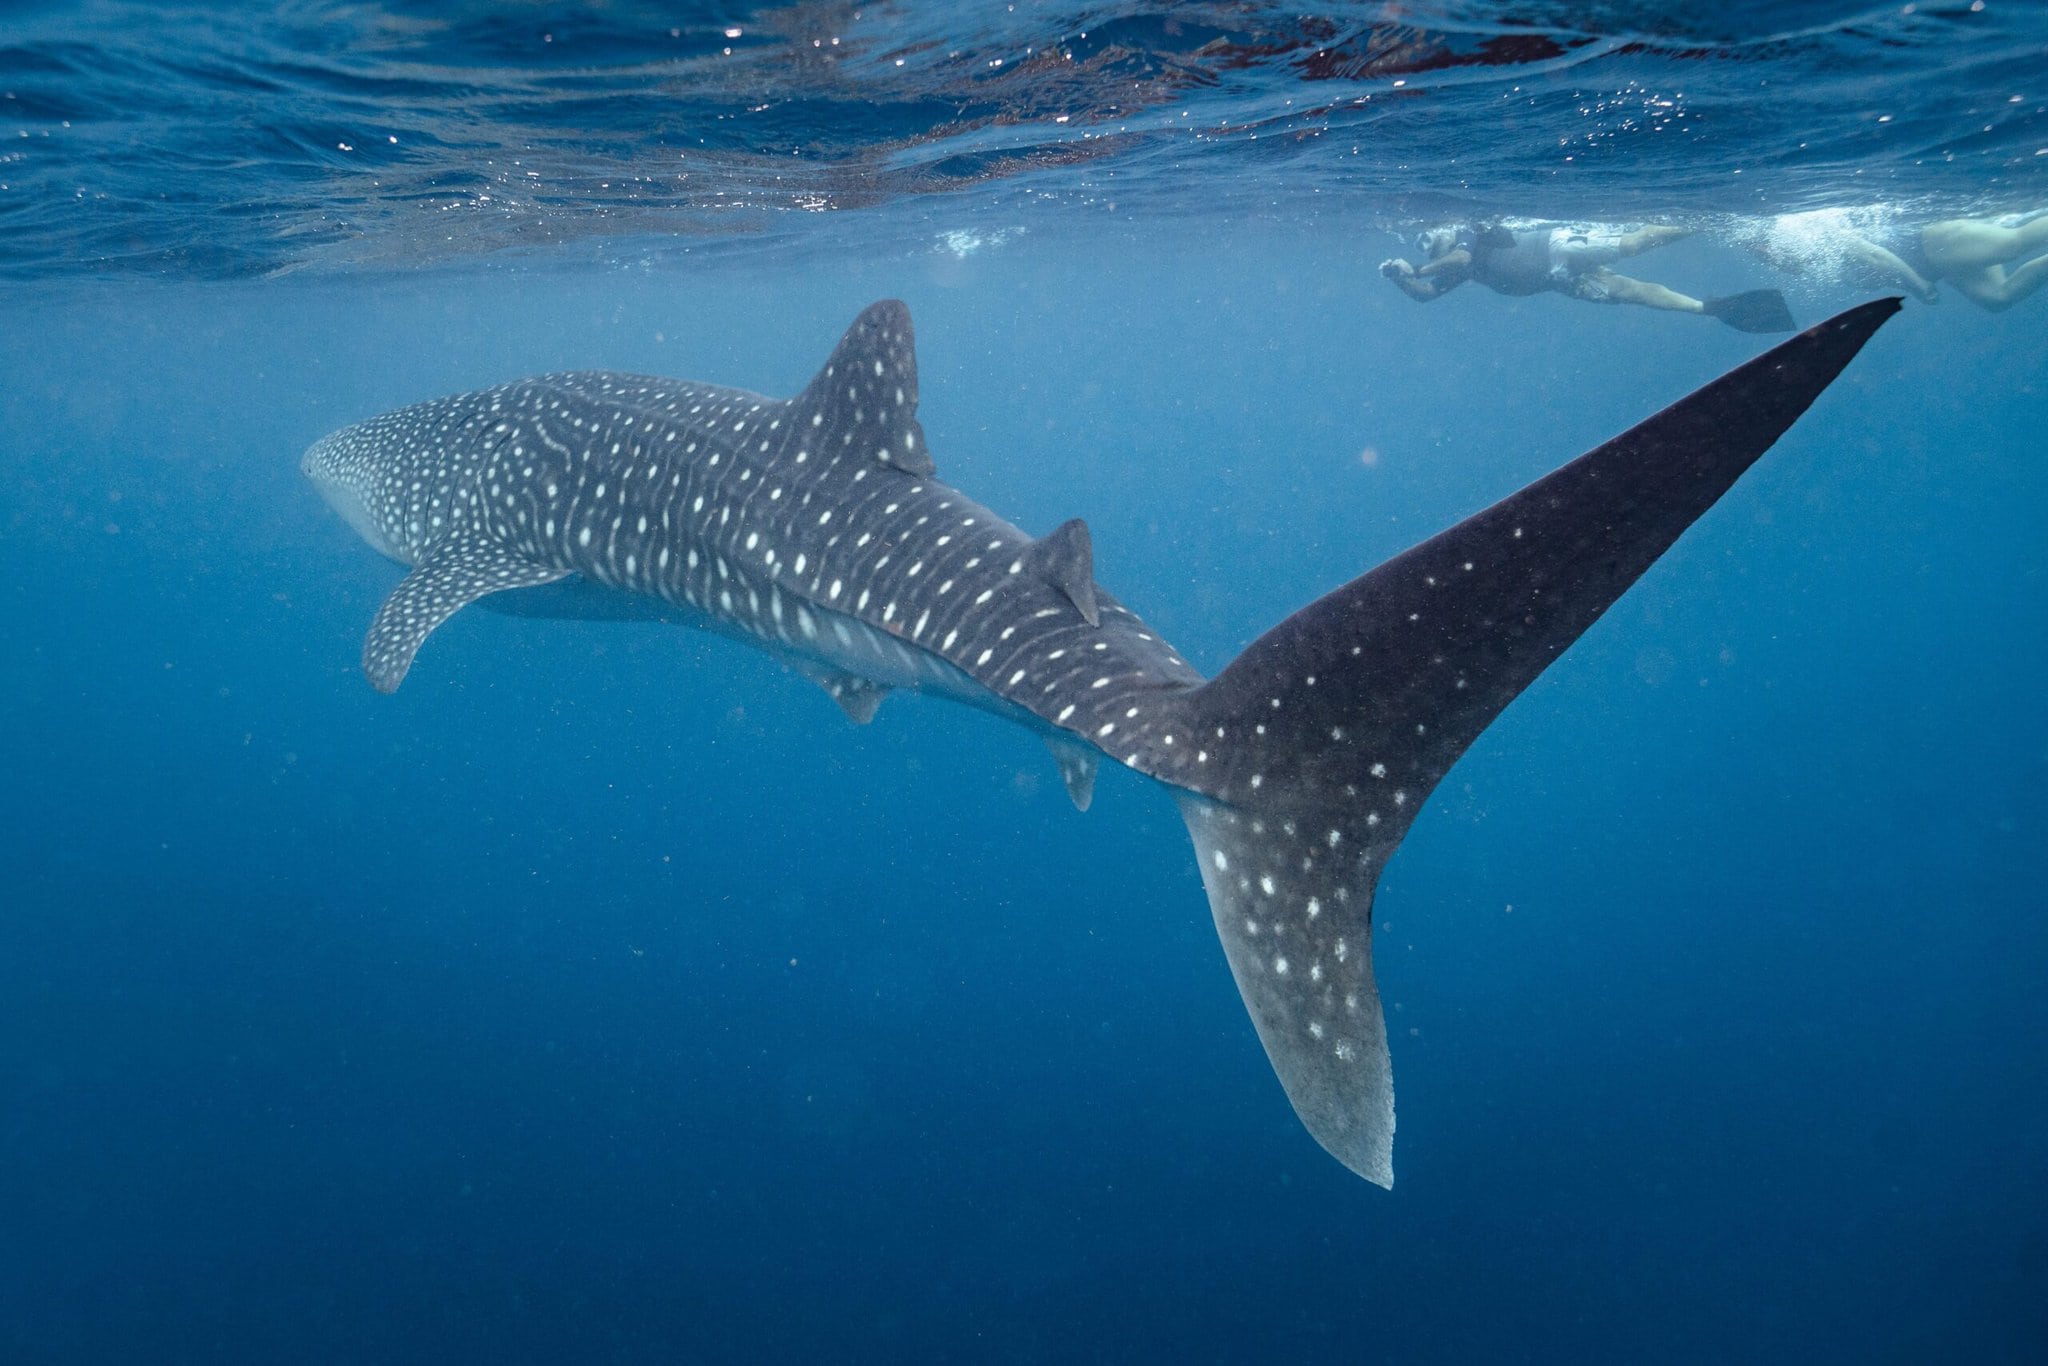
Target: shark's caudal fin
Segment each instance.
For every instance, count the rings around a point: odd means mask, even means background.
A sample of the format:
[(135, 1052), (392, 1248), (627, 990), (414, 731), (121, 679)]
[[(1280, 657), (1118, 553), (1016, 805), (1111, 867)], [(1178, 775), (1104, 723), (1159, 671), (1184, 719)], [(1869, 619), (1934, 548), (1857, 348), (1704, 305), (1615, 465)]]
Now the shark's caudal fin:
[(1215, 679), (1187, 696), (1186, 725), (1205, 750), (1203, 792), (1180, 796), (1228, 961), (1271, 1060), (1303, 1123), (1332, 1154), (1366, 1179), (1391, 1186), (1394, 1115), (1386, 1038), (1371, 966), (1371, 906), (1379, 873), (1430, 792), (1486, 725), (1635, 581), (1804, 411), (1899, 305), (1889, 299), (1861, 306), (1792, 339), (1526, 488), (1304, 608), (1261, 637)]

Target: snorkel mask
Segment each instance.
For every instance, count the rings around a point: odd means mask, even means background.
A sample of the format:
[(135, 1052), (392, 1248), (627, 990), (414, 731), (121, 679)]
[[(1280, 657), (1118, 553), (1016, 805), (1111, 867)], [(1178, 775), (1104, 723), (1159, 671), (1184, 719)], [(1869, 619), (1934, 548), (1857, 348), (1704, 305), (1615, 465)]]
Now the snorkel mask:
[(1432, 259), (1448, 252), (1455, 244), (1458, 230), (1453, 225), (1443, 225), (1423, 231), (1414, 240), (1415, 249), (1424, 257)]

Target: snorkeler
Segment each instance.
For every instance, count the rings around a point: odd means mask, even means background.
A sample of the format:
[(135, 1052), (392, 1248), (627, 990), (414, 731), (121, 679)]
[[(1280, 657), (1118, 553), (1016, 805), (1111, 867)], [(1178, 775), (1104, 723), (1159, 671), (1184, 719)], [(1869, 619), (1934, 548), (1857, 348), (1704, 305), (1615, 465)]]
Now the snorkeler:
[(1741, 331), (1762, 333), (1792, 330), (1795, 325), (1781, 293), (1763, 289), (1703, 301), (1659, 285), (1618, 274), (1608, 264), (1686, 236), (1687, 229), (1655, 225), (1629, 229), (1608, 225), (1582, 225), (1514, 230), (1495, 225), (1446, 224), (1420, 234), (1416, 246), (1426, 259), (1420, 267), (1398, 257), (1381, 263), (1381, 273), (1417, 301), (1429, 302), (1470, 279), (1502, 294), (1520, 296), (1551, 290), (1587, 302), (1631, 304), (1668, 311), (1705, 314)]
[[(1927, 224), (1919, 232), (1919, 244), (1931, 278), (1948, 283), (1988, 311), (2001, 311), (2031, 294), (2048, 280), (2048, 209), (2037, 213), (2000, 219), (1950, 219)], [(2015, 260), (2023, 263), (2007, 269)]]
[(1778, 216), (1751, 227), (1736, 227), (1731, 237), (1786, 271), (1830, 275), (1856, 274), (1888, 286), (1903, 287), (1930, 304), (1938, 301), (1937, 282), (1946, 282), (1988, 311), (2001, 311), (2048, 282), (2048, 211), (1994, 218), (1941, 220), (1914, 229), (1877, 210), (1823, 209)]

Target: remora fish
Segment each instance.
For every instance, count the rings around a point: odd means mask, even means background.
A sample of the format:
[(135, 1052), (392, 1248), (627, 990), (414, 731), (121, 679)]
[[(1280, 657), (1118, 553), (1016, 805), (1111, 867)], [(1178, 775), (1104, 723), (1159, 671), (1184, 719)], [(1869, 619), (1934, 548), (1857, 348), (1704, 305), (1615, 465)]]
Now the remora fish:
[[(904, 304), (884, 300), (861, 313), (808, 388), (788, 402), (714, 386), (606, 372), (560, 373), (413, 406), (342, 429), (309, 448), (301, 468), (372, 546), (412, 568), (374, 618), (362, 654), (372, 684), (394, 691), (430, 631), (472, 600), (569, 580), (660, 600), (669, 614), (766, 648), (824, 687), (860, 723), (892, 687), (938, 692), (1017, 721), (1047, 739), (1075, 804), (1085, 810), (1102, 755), (1167, 785), (1190, 831), (1226, 957), (1277, 1075), (1307, 1129), (1351, 1171), (1390, 1187), (1394, 1109), (1386, 1035), (1372, 970), (1371, 910), (1378, 875), (1437, 783), (1488, 723), (1637, 579), (1798, 417), (1899, 305), (1884, 299), (1849, 311), (1773, 349), (1555, 472), (1305, 607), (1268, 632), (1209, 681), (1093, 580), (1090, 533), (1079, 519), (1035, 539), (936, 478), (920, 423), (912, 327)], [(534, 610), (581, 615), (574, 602)]]

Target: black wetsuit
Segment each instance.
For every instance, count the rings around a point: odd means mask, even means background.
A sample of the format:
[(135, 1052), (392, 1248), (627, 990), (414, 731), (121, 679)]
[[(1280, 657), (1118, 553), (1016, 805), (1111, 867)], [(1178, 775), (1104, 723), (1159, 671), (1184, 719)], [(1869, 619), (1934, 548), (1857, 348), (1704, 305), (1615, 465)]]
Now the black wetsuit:
[(1499, 227), (1481, 227), (1472, 232), (1470, 278), (1502, 294), (1523, 296), (1558, 288), (1551, 270), (1550, 241), (1552, 231), (1547, 228), (1516, 232)]
[(1463, 251), (1470, 262), (1432, 272), (1440, 291), (1471, 280), (1506, 295), (1529, 295), (1558, 287), (1552, 275), (1549, 249), (1550, 229), (1538, 229), (1518, 233), (1498, 226), (1482, 225), (1462, 229), (1449, 254)]

